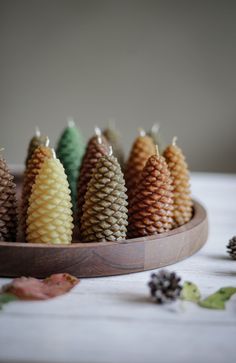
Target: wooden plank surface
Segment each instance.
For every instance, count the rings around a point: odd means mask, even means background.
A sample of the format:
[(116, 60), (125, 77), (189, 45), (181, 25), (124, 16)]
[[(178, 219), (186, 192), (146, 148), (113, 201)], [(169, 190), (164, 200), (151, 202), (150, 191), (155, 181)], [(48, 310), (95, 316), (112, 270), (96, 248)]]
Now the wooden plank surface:
[[(59, 363), (63, 362), (104, 363), (128, 362), (132, 363), (173, 362), (186, 362), (231, 363), (235, 362), (236, 350), (235, 340), (236, 332), (236, 296), (229, 302), (226, 311), (212, 311), (200, 308), (191, 303), (181, 302), (171, 305), (160, 307), (150, 302), (147, 288), (150, 272), (112, 277), (85, 279), (68, 295), (46, 302), (17, 302), (7, 305), (0, 313), (0, 363), (18, 362), (38, 362)], [(225, 246), (229, 238), (236, 233), (236, 175), (193, 174), (192, 182), (194, 195), (204, 203), (208, 210), (210, 222), (210, 234), (208, 242), (198, 254), (171, 267), (181, 276), (198, 284), (204, 296), (213, 292), (221, 286), (236, 286), (236, 262), (229, 259), (226, 253)], [(0, 279), (0, 284), (6, 283), (10, 279)]]

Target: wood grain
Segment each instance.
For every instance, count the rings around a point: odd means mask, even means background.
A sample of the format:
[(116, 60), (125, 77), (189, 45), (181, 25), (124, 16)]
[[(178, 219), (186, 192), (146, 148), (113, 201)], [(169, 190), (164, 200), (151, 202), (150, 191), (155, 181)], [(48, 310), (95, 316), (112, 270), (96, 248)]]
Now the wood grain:
[(5, 242), (0, 242), (0, 276), (4, 277), (29, 276), (39, 277), (43, 278), (53, 273), (66, 272), (70, 273), (78, 277), (87, 277), (104, 276), (125, 274), (157, 268), (172, 264), (190, 256), (200, 249), (206, 241), (208, 233), (208, 224), (206, 211), (196, 200), (194, 203), (194, 217), (190, 222), (183, 226), (172, 231), (155, 236), (144, 238), (137, 238), (118, 242), (84, 243), (78, 242), (68, 246), (61, 246), (23, 243)]

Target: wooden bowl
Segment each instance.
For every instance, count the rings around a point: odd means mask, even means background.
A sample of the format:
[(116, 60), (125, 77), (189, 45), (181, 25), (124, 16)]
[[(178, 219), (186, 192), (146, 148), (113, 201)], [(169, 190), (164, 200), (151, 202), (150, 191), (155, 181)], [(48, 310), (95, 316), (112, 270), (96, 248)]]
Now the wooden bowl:
[(206, 211), (200, 203), (194, 201), (194, 216), (190, 222), (169, 232), (144, 238), (138, 238), (115, 242), (87, 243), (74, 243), (68, 246), (35, 244), (14, 242), (0, 242), (0, 276), (5, 277), (30, 276), (44, 278), (54, 273), (67, 272), (78, 277), (88, 277), (118, 275), (154, 269), (173, 264), (186, 258), (192, 255), (196, 252), (205, 244), (208, 234), (208, 224)]

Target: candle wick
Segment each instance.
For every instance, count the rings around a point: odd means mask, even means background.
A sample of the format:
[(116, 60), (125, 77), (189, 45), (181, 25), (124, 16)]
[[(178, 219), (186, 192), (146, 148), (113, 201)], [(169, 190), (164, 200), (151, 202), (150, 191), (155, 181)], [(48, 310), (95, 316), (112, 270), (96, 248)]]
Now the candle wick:
[(109, 147), (108, 155), (111, 156), (113, 155), (113, 150), (111, 144)]
[(102, 144), (102, 140), (101, 135), (99, 135), (97, 136), (98, 144), (102, 145), (100, 144)]
[(48, 147), (50, 142), (48, 135), (45, 140), (45, 146)]
[(172, 141), (172, 145), (175, 146), (176, 146), (177, 138), (178, 140), (177, 136), (174, 136)]
[(51, 151), (52, 149), (52, 155), (53, 159), (56, 159), (56, 154), (54, 149), (52, 147)]
[(142, 128), (138, 128), (139, 135), (142, 137), (144, 137), (146, 134), (145, 130)]
[(155, 146), (156, 151), (156, 155), (159, 156), (160, 155), (159, 152), (159, 148), (157, 144)]
[(159, 123), (155, 123), (155, 125), (154, 123), (151, 129), (151, 132), (155, 134), (157, 134), (158, 133), (160, 128), (160, 124)]
[(35, 128), (35, 135), (36, 137), (40, 137), (41, 133), (39, 128), (37, 125)]
[(68, 117), (67, 121), (68, 127), (73, 128), (71, 127), (75, 127), (75, 123), (73, 118), (72, 117)]
[(101, 134), (101, 129), (97, 126), (94, 127), (94, 131), (96, 135), (97, 136), (101, 136), (102, 132)]

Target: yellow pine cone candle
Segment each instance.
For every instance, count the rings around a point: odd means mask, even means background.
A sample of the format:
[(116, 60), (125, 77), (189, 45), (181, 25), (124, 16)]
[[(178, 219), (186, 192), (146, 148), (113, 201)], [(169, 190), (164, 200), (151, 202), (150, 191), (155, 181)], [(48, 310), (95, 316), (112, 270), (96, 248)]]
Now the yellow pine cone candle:
[(24, 176), (23, 182), (22, 193), (21, 214), (20, 212), (21, 218), (21, 229), (23, 239), (26, 233), (26, 228), (27, 212), (29, 204), (29, 199), (31, 194), (32, 188), (35, 182), (36, 177), (38, 174), (42, 165), (46, 158), (52, 158), (53, 154), (52, 153), (52, 149), (48, 147), (49, 141), (47, 138), (45, 146), (41, 145), (34, 151), (32, 156), (28, 163)]
[(69, 186), (64, 169), (60, 161), (56, 159), (54, 154), (54, 158), (45, 160), (36, 178), (35, 183), (32, 188), (32, 192), (29, 202), (27, 225), (27, 242), (34, 243), (63, 244), (70, 244), (72, 240), (73, 223), (72, 212), (72, 206)]

